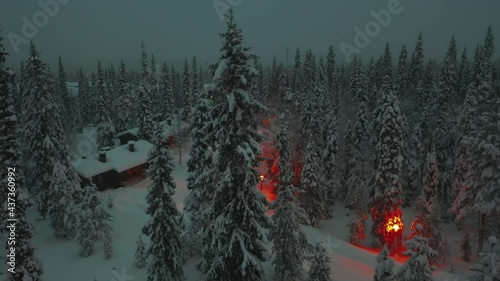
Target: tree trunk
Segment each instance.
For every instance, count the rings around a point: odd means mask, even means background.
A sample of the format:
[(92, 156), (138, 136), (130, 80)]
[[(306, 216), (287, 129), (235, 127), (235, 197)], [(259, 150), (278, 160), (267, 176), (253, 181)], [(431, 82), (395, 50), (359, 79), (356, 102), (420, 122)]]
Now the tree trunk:
[(486, 215), (482, 214), (480, 218), (479, 228), (478, 233), (478, 257), (480, 252), (481, 253), (483, 249), (483, 245), (485, 232), (485, 223)]

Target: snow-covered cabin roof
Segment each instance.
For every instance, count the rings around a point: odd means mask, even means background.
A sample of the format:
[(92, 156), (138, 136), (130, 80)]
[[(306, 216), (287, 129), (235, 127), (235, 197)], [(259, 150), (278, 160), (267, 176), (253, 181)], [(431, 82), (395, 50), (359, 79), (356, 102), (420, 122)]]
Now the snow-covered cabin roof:
[(74, 161), (74, 167), (77, 173), (83, 177), (88, 178), (101, 174), (108, 171), (113, 170), (119, 173), (132, 168), (143, 164), (147, 162), (149, 153), (153, 148), (153, 144), (144, 140), (135, 141), (135, 152), (130, 152), (128, 144), (116, 147), (106, 152), (106, 162), (99, 162), (99, 153), (97, 153), (90, 155), (85, 159), (81, 159)]
[(115, 135), (115, 138), (118, 138), (124, 135), (129, 134), (133, 135), (134, 136), (138, 136), (139, 128), (137, 127), (138, 128), (134, 128), (123, 131)]

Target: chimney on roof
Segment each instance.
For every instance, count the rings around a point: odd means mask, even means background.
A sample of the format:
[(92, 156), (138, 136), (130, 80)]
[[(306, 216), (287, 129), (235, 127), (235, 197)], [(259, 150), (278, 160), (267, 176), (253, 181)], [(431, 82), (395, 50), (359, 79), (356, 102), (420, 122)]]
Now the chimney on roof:
[(129, 151), (131, 152), (135, 152), (135, 141), (128, 141)]
[(99, 161), (103, 163), (105, 163), (107, 159), (106, 158), (106, 151), (102, 151), (102, 149), (99, 153)]

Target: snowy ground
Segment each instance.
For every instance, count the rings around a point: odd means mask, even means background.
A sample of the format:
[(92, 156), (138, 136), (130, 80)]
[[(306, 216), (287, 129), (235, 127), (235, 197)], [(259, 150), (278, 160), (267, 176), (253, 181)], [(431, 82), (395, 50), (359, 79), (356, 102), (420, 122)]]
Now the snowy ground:
[[(114, 207), (109, 211), (114, 217), (113, 225), (114, 231), (114, 256), (108, 260), (104, 259), (101, 242), (97, 244), (93, 255), (85, 258), (79, 256), (77, 241), (64, 241), (53, 238), (51, 229), (47, 220), (43, 221), (35, 221), (36, 234), (33, 241), (37, 249), (37, 256), (42, 260), (45, 272), (44, 279), (50, 281), (91, 281), (95, 278), (99, 281), (133, 281), (146, 280), (146, 269), (136, 269), (133, 264), (136, 247), (136, 242), (142, 227), (148, 218), (145, 213), (146, 206), (145, 197), (149, 179), (145, 179), (136, 186), (111, 190), (104, 192), (104, 197), (111, 196), (114, 200)], [(347, 243), (347, 225), (351, 216), (350, 212), (337, 205), (334, 211), (334, 218), (322, 222), (319, 229), (303, 226), (305, 231), (311, 243), (321, 240), (331, 257), (332, 280), (339, 281), (349, 280), (364, 281), (372, 280), (377, 252), (353, 246)], [(186, 183), (187, 169), (185, 165), (188, 155), (183, 153), (183, 165), (178, 165), (178, 152), (173, 149), (172, 154), (175, 164), (174, 178), (177, 185), (175, 197), (179, 211), (183, 209), (183, 201), (187, 194)], [(451, 274), (444, 268), (434, 273), (436, 281), (455, 281), (466, 280), (469, 265), (454, 259), (457, 270), (455, 274)], [(453, 225), (446, 226), (453, 257), (458, 257), (458, 245), (461, 235), (455, 231)], [(187, 281), (199, 281), (203, 279), (194, 268), (197, 258), (187, 262), (185, 269)], [(268, 275), (268, 280), (272, 280), (273, 271), (270, 262), (265, 262), (265, 268)], [(412, 216), (411, 211), (406, 211), (404, 217), (408, 226)], [(33, 218), (38, 217), (33, 207), (28, 215)], [(399, 257), (397, 268), (404, 261), (404, 257)], [(305, 263), (304, 268), (306, 273), (309, 265)]]

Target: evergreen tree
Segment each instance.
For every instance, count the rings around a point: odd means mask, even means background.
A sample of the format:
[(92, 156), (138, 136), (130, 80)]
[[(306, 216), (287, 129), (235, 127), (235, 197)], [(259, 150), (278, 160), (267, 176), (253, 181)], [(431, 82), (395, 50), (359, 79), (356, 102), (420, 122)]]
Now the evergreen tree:
[(421, 32), (420, 32), (417, 38), (417, 39), (414, 51), (412, 55), (410, 67), (410, 74), (412, 78), (413, 87), (417, 87), (419, 83), (423, 80), (424, 80), (424, 57), (423, 40), (423, 36)]
[(388, 249), (386, 243), (377, 257), (376, 256), (377, 265), (375, 269), (374, 281), (390, 281), (394, 280), (393, 271), (394, 264), (394, 260), (389, 257), (390, 253)]
[(96, 141), (99, 149), (105, 147), (113, 147), (114, 145), (113, 139), (115, 135), (115, 130), (109, 115), (109, 102), (106, 96), (106, 91), (104, 77), (104, 73), (100, 61), (98, 62), (97, 79), (97, 91), (96, 95), (97, 103), (96, 127), (97, 139)]
[(432, 275), (433, 269), (430, 265), (428, 259), (436, 257), (437, 253), (433, 249), (428, 246), (428, 239), (423, 237), (419, 235), (419, 229), (421, 229), (421, 225), (417, 225), (416, 228), (417, 230), (415, 234), (412, 239), (406, 242), (408, 250), (404, 254), (410, 257), (406, 262), (395, 275), (395, 280), (402, 281), (433, 281)]
[[(422, 182), (423, 186), (423, 190), (417, 203), (417, 214), (413, 226), (419, 225), (423, 228), (419, 230), (420, 234), (428, 239), (428, 246), (437, 251), (442, 241), (442, 235), (440, 225), (441, 221), (440, 216), (441, 215), (439, 205), (439, 172), (435, 153), (429, 153), (427, 157), (424, 174)], [(437, 262), (436, 259), (431, 259), (430, 261), (434, 266)]]
[(355, 186), (353, 193), (352, 207), (353, 207), (355, 211), (355, 215), (352, 220), (348, 225), (349, 231), (349, 242), (354, 245), (358, 245), (366, 238), (365, 231), (365, 226), (367, 218), (366, 212), (365, 212), (362, 198), (361, 191), (364, 186)]
[(121, 132), (126, 130), (130, 128), (132, 124), (131, 116), (132, 108), (132, 100), (127, 74), (126, 67), (122, 59), (120, 66), (118, 77), (117, 92), (117, 97), (116, 104), (117, 102), (116, 113), (116, 123), (115, 121), (116, 132)]
[(331, 211), (330, 207), (334, 205), (336, 199), (339, 194), (337, 176), (337, 168), (338, 148), (336, 128), (336, 120), (335, 115), (332, 114), (328, 122), (328, 126), (326, 132), (326, 146), (323, 152), (322, 157), (324, 177), (324, 182), (325, 186), (326, 194), (324, 195), (326, 199), (326, 206), (328, 209), (328, 215), (331, 216)]
[(387, 42), (385, 46), (384, 52), (382, 60), (381, 78), (383, 79), (386, 77), (391, 78), (387, 81), (392, 81), (393, 77), (393, 68), (392, 55), (390, 49), (390, 44)]
[(397, 70), (395, 80), (395, 85), (397, 88), (397, 93), (400, 94), (400, 98), (405, 96), (407, 90), (408, 92), (408, 88), (410, 80), (409, 74), (408, 57), (408, 53), (405, 45), (403, 45), (400, 51), (399, 56)]
[[(8, 84), (14, 73), (6, 64), (6, 58), (8, 54), (5, 50), (3, 44), (3, 39), (0, 35), (0, 148), (2, 152), (0, 159), (5, 168), (0, 173), (2, 177), (0, 181), (3, 187), (7, 188), (12, 180), (8, 178), (15, 178), (15, 187), (14, 196), (9, 197), (7, 190), (1, 192), (0, 199), (1, 200), (2, 221), (5, 221), (9, 212), (8, 203), (10, 198), (15, 199), (16, 237), (15, 254), (16, 264), (14, 273), (9, 273), (8, 281), (14, 281), (28, 279), (36, 281), (41, 281), (43, 273), (42, 265), (35, 255), (36, 248), (33, 247), (30, 240), (33, 236), (33, 227), (26, 215), (26, 210), (29, 204), (29, 194), (25, 187), (25, 182), (23, 172), (20, 168), (21, 164), (20, 152), (21, 150), (17, 138), (18, 131), (13, 96)], [(8, 253), (12, 246), (10, 240), (6, 240), (5, 246)], [(14, 170), (7, 169), (7, 167), (14, 167)], [(6, 230), (3, 226), (2, 233)]]
[[(192, 60), (192, 70), (191, 68), (192, 74), (192, 89), (193, 95), (197, 95), (196, 94), (201, 91), (202, 87), (199, 75), (198, 74), (198, 69), (197, 60), (195, 56), (194, 56)], [(195, 101), (196, 101), (196, 99), (192, 100)]]
[(142, 239), (142, 235), (140, 235), (136, 244), (138, 246), (136, 247), (135, 260), (134, 265), (138, 268), (144, 268), (146, 264), (147, 256), (148, 256), (146, 252), (146, 246), (143, 240)]
[(153, 54), (151, 54), (150, 66), (148, 78), (148, 84), (150, 91), (151, 104), (152, 108), (151, 110), (154, 118), (156, 118), (158, 114), (159, 114), (161, 109), (160, 107), (161, 103), (157, 103), (157, 101), (160, 101), (160, 87), (157, 75), (157, 68), (156, 61)]
[(374, 191), (371, 203), (371, 215), (373, 223), (371, 233), (376, 242), (381, 243), (386, 241), (385, 225), (387, 217), (401, 217), (402, 195), (402, 189), (400, 180), (402, 159), (402, 152), (404, 144), (403, 139), (403, 123), (397, 99), (393, 93), (389, 92), (386, 97), (381, 98), (384, 102), (380, 107), (377, 124), (380, 124), (380, 129), (374, 132), (378, 135), (376, 149), (376, 164), (374, 180), (373, 179)]
[(470, 66), (468, 60), (467, 52), (467, 48), (465, 47), (464, 47), (462, 52), (461, 59), (458, 71), (458, 77), (457, 75), (458, 84), (459, 98), (460, 96), (459, 102), (462, 102), (466, 95), (466, 92), (468, 88), (470, 81)]
[(104, 255), (107, 260), (113, 256), (113, 249), (112, 232), (112, 228), (110, 227), (105, 227), (103, 230), (103, 235), (104, 243), (103, 241), (104, 247)]
[(192, 148), (190, 152), (190, 158), (187, 163), (188, 169), (187, 188), (191, 191), (185, 200), (185, 205), (182, 216), (182, 229), (184, 237), (183, 240), (188, 240), (193, 239), (204, 232), (207, 225), (207, 211), (212, 201), (215, 188), (213, 181), (214, 176), (211, 172), (213, 142), (209, 137), (212, 126), (211, 121), (210, 110), (212, 107), (212, 102), (207, 98), (206, 93), (203, 93), (198, 100), (193, 112), (191, 128), (191, 134)]
[(183, 81), (182, 88), (183, 100), (183, 104), (184, 108), (182, 116), (182, 120), (186, 121), (190, 118), (191, 112), (191, 107), (193, 103), (193, 99), (192, 94), (190, 77), (189, 72), (189, 68), (187, 60), (187, 58), (184, 63)]
[(73, 238), (76, 234), (77, 220), (77, 212), (76, 205), (73, 198), (73, 193), (74, 187), (71, 186), (72, 182), (66, 177), (65, 167), (59, 162), (56, 162), (53, 168), (53, 172), (51, 180), (50, 189), (48, 196), (51, 203), (48, 212), (51, 218), (51, 225), (54, 231), (54, 235), (57, 237)]
[(331, 280), (330, 276), (331, 270), (329, 266), (330, 259), (327, 255), (325, 248), (318, 242), (315, 246), (314, 250), (314, 254), (312, 258), (308, 281), (329, 281)]
[(144, 43), (142, 43), (141, 48), (142, 55), (141, 56), (141, 77), (139, 83), (137, 96), (139, 101), (138, 109), (138, 113), (139, 133), (138, 138), (143, 140), (152, 141), (154, 132), (154, 122), (153, 115), (151, 111), (152, 100), (151, 93), (150, 81), (149, 77), (147, 61), (147, 56), (145, 48)]
[(333, 88), (334, 84), (336, 67), (335, 64), (336, 63), (335, 58), (335, 54), (333, 46), (330, 45), (329, 49), (328, 50), (326, 62), (326, 71), (325, 69), (327, 79), (327, 83), (328, 87), (330, 90), (330, 92), (333, 92)]
[(472, 273), (469, 279), (471, 281), (496, 281), (500, 280), (500, 259), (497, 255), (494, 250), (494, 246), (496, 245), (497, 241), (496, 237), (492, 236), (488, 239), (491, 249), (489, 253), (480, 253), (481, 260), (471, 269)]
[(286, 107), (285, 112), (281, 117), (282, 121), (280, 130), (277, 137), (280, 158), (278, 164), (279, 175), (278, 176), (278, 191), (277, 200), (273, 205), (275, 212), (273, 217), (274, 225), (270, 233), (270, 238), (273, 242), (273, 246), (272, 250), (274, 254), (273, 264), (275, 267), (275, 272), (276, 280), (284, 281), (287, 280), (300, 280), (302, 273), (302, 265), (306, 257), (309, 247), (306, 237), (301, 228), (300, 224), (304, 223), (308, 224), (307, 216), (303, 209), (297, 205), (295, 194), (300, 192), (293, 184), (293, 173), (291, 165), (291, 156), (290, 145), (288, 135), (288, 121), (289, 111)]
[(160, 111), (163, 114), (161, 120), (165, 120), (168, 118), (172, 118), (175, 109), (173, 91), (171, 78), (167, 64), (163, 63), (162, 67), (161, 90), (161, 103), (163, 107)]
[(214, 79), (216, 83), (215, 91), (220, 97), (221, 102), (217, 104), (213, 110), (215, 127), (211, 133), (218, 145), (214, 160), (214, 171), (220, 178), (214, 194), (211, 210), (211, 223), (206, 232), (206, 237), (210, 238), (203, 251), (202, 270), (206, 273), (207, 281), (223, 280), (260, 281), (265, 279), (262, 263), (267, 257), (265, 246), (266, 240), (265, 229), (271, 226), (272, 222), (265, 214), (267, 201), (264, 195), (256, 189), (258, 174), (254, 167), (258, 165), (258, 155), (262, 153), (258, 143), (262, 138), (256, 131), (256, 126), (254, 122), (254, 112), (260, 111), (265, 108), (248, 93), (251, 84), (251, 80), (257, 71), (249, 64), (250, 58), (249, 49), (242, 46), (242, 31), (236, 26), (232, 9), (227, 16), (227, 31), (221, 35), (223, 41), (222, 54), (220, 58)]
[(61, 116), (65, 121), (63, 125), (66, 135), (69, 135), (72, 130), (75, 128), (70, 126), (74, 124), (72, 120), (74, 116), (74, 112), (71, 112), (71, 97), (67, 88), (66, 81), (66, 73), (65, 73), (62, 61), (61, 56), (59, 56), (58, 65), (58, 79), (57, 84), (56, 103), (58, 104)]
[(152, 182), (148, 189), (148, 194), (146, 199), (148, 206), (146, 212), (151, 218), (144, 228), (143, 233), (151, 238), (151, 242), (147, 251), (152, 257), (152, 262), (149, 267), (147, 277), (148, 281), (157, 281), (166, 280), (179, 281), (184, 280), (184, 274), (182, 266), (181, 244), (180, 239), (180, 232), (178, 224), (178, 218), (179, 214), (176, 208), (176, 204), (172, 198), (176, 187), (172, 175), (174, 167), (168, 149), (168, 139), (164, 136), (159, 128), (155, 135), (154, 148), (150, 153), (148, 161), (149, 167), (147, 172)]

